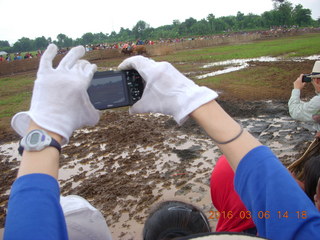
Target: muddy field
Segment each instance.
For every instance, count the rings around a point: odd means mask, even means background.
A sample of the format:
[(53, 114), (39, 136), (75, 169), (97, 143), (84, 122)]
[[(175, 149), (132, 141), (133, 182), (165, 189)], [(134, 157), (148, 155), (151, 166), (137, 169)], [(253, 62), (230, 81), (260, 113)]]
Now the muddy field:
[[(129, 115), (125, 109), (105, 111), (98, 125), (93, 128), (82, 129), (75, 132), (68, 145), (63, 148), (61, 161), (60, 182), (62, 195), (77, 194), (89, 200), (91, 204), (102, 211), (112, 232), (114, 239), (141, 239), (141, 230), (149, 210), (154, 204), (164, 200), (176, 199), (190, 202), (201, 208), (206, 215), (210, 218), (210, 211), (214, 209), (211, 202), (209, 190), (210, 175), (216, 161), (221, 154), (217, 148), (201, 129), (191, 120), (187, 121), (183, 126), (179, 127), (170, 117), (162, 115)], [(254, 87), (235, 85), (231, 81), (215, 86), (220, 93), (219, 103), (248, 130), (271, 148), (285, 165), (293, 161), (306, 147), (313, 138), (312, 125), (293, 121), (288, 114), (287, 103), (292, 87), (292, 83), (300, 72), (309, 72), (313, 65), (314, 61), (304, 61), (299, 63), (285, 62), (270, 63), (264, 62), (250, 62), (250, 68), (266, 68), (280, 67), (289, 71), (286, 79), (273, 78), (261, 79), (266, 82), (266, 87)], [(18, 137), (10, 130), (3, 130), (0, 137), (1, 141), (0, 152), (1, 185), (0, 196), (0, 227), (3, 227), (7, 201), (10, 187), (15, 178), (19, 160), (16, 149)], [(306, 98), (313, 96), (313, 88), (309, 85), (302, 96)], [(213, 231), (217, 220), (209, 219), (211, 224)]]

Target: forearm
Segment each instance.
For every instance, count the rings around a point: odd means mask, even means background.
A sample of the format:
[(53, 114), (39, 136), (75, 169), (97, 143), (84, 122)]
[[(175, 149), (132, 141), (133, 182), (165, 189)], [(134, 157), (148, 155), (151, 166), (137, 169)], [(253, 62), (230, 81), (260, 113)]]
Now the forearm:
[[(52, 176), (56, 179), (58, 179), (59, 161), (59, 151), (53, 147), (48, 147), (38, 152), (32, 152), (24, 151), (22, 157), (18, 173), (18, 177), (29, 174), (36, 173), (43, 173)], [(49, 135), (61, 144), (62, 138), (58, 135), (52, 132), (45, 130)], [(43, 129), (32, 121), (31, 122), (28, 131), (29, 132), (35, 129)]]
[[(191, 117), (193, 117), (207, 133), (211, 137), (221, 142), (227, 141), (233, 138), (238, 135), (241, 129), (240, 125), (224, 111), (216, 101), (212, 101), (208, 103), (203, 105), (191, 113)], [(250, 151), (254, 148), (261, 145), (261, 143), (245, 130), (238, 138), (231, 142), (226, 144), (220, 144), (216, 143), (217, 145), (226, 156), (230, 164), (235, 171), (241, 159)]]

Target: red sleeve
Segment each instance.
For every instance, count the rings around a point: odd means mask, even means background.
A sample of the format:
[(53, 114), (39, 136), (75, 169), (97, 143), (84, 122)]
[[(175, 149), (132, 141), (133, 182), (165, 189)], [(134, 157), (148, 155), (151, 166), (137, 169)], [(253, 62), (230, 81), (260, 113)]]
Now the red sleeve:
[(218, 160), (216, 165), (212, 173), (210, 182), (211, 194), (211, 198), (213, 204), (217, 210), (217, 214), (214, 216), (220, 215), (216, 229), (217, 232), (241, 232), (247, 229), (255, 227), (251, 217), (250, 212), (246, 208), (234, 188), (234, 172), (230, 166), (225, 156), (221, 156)]

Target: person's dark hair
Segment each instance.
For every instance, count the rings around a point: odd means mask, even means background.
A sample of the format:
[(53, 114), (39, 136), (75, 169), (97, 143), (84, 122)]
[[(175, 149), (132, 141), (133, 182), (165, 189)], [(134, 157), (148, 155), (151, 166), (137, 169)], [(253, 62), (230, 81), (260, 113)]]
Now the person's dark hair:
[(211, 231), (208, 220), (203, 212), (194, 206), (193, 205), (178, 201), (167, 201), (161, 203), (151, 212), (146, 221), (144, 226), (143, 233), (143, 240), (167, 240), (190, 235), (198, 233), (209, 232)]
[(320, 176), (320, 155), (318, 155), (310, 158), (305, 164), (305, 170), (304, 168), (305, 174), (305, 179), (304, 183), (305, 187), (305, 192), (312, 201), (314, 202), (314, 196), (316, 193), (317, 183)]

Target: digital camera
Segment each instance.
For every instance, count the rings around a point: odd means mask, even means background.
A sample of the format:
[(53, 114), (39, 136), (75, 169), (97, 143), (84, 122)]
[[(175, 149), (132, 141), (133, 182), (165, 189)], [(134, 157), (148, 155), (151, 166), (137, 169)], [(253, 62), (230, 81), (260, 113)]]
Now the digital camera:
[(312, 79), (309, 74), (304, 74), (302, 78), (302, 82), (311, 82), (312, 80)]
[(144, 82), (142, 78), (137, 71), (133, 70), (128, 70), (126, 71), (110, 71), (96, 72), (87, 91), (91, 102), (95, 108), (101, 110), (120, 107), (127, 106), (131, 106), (141, 98), (143, 93), (144, 87)]

